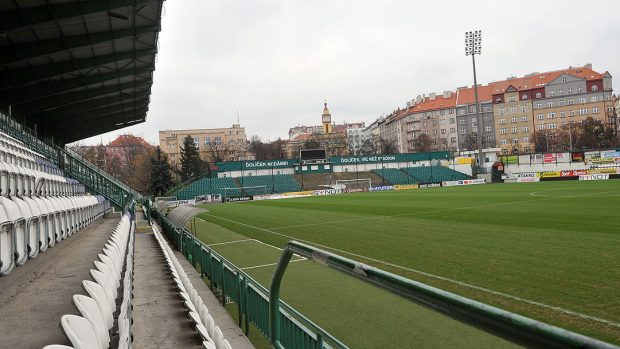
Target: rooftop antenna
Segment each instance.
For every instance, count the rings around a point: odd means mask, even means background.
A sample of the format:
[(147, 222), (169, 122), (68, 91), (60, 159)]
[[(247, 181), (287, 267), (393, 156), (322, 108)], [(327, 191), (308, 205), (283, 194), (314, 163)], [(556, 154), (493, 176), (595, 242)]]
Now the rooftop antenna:
[(239, 117), (239, 112), (237, 107), (236, 111), (237, 117), (237, 124), (240, 124)]

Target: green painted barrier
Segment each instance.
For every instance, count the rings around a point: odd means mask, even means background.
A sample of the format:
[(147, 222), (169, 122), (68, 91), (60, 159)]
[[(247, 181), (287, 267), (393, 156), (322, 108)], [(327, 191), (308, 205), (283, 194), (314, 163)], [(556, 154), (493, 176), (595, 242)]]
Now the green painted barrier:
[(279, 312), (280, 304), (280, 289), (283, 276), (293, 254), (299, 255), (320, 264), (337, 270), (377, 286), (460, 321), (528, 348), (580, 348), (619, 349), (616, 346), (491, 306), (418, 282), (387, 272), (306, 244), (290, 241), (284, 248), (271, 281), (269, 305), (270, 339), (273, 348), (298, 348), (297, 343), (291, 343), (290, 336), (299, 336), (288, 325)]

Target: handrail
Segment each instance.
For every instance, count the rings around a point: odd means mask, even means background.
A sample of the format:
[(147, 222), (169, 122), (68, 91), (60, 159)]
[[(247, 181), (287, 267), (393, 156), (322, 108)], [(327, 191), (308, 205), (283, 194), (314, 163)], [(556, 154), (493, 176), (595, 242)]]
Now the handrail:
[(382, 270), (332, 253), (312, 246), (294, 241), (290, 241), (283, 250), (271, 280), (269, 307), (270, 339), (273, 348), (282, 349), (280, 328), (280, 316), (276, 316), (280, 303), (280, 291), (283, 275), (293, 254), (297, 254), (321, 265), (326, 266), (365, 281), (460, 321), (518, 344), (531, 348), (575, 348), (619, 349), (617, 346), (554, 326), (504, 310), (415, 281)]

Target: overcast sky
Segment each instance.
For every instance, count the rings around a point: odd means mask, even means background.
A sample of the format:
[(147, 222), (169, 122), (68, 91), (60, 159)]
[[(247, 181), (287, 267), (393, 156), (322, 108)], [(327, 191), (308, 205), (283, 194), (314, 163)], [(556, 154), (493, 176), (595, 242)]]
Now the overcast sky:
[(86, 144), (106, 143), (123, 133), (137, 134), (155, 145), (159, 130), (228, 127), (236, 120), (236, 109), (248, 136), (257, 135), (264, 139), (287, 138), (288, 129), (296, 125), (319, 124), (323, 100), (327, 100), (334, 122), (374, 121), (422, 93), (437, 92), (473, 84), (471, 59), (464, 56), (464, 31), (479, 29), (483, 30), (483, 56), (477, 57), (478, 81), (483, 84), (511, 76), (564, 68), (591, 62), (596, 71), (608, 70), (615, 78), (620, 71), (620, 1), (543, 1), (523, 0), (515, 2), (491, 1), (454, 1), (278, 0), (178, 0), (165, 2), (152, 95), (146, 123), (84, 140)]

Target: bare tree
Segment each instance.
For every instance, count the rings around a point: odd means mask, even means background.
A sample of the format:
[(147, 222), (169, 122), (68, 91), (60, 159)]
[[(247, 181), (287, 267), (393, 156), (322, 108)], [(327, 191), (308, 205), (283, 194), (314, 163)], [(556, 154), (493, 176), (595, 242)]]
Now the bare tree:
[(414, 141), (414, 149), (418, 152), (425, 152), (430, 150), (432, 144), (432, 140), (431, 139), (427, 134), (423, 133), (422, 132)]

